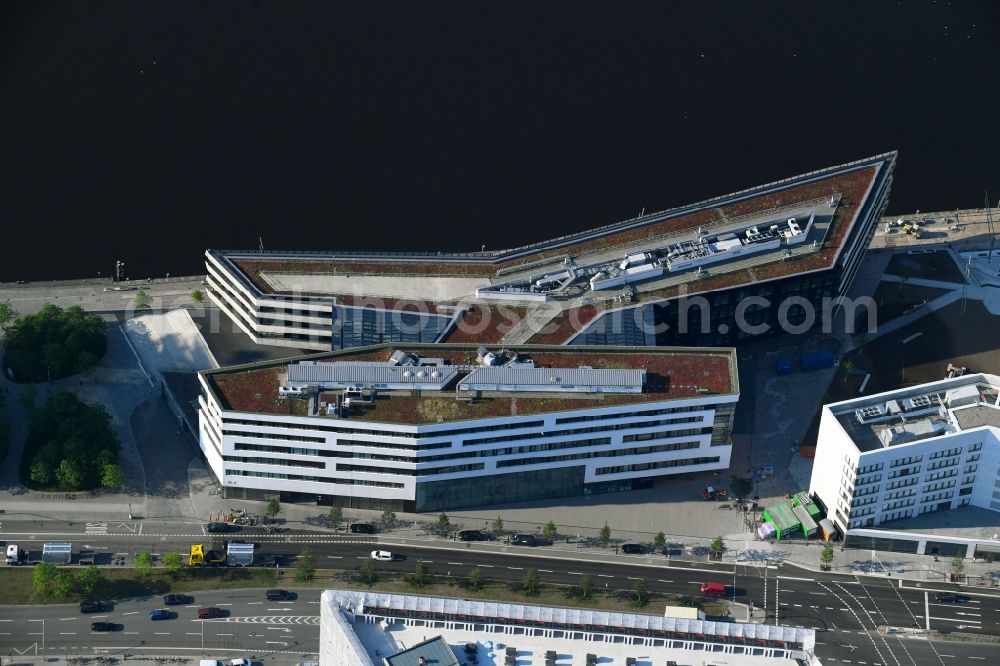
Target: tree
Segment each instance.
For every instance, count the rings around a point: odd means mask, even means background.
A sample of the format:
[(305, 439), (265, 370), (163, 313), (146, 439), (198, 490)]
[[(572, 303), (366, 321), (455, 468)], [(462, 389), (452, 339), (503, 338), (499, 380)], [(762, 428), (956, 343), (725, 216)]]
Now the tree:
[(450, 530), (450, 520), (445, 513), (441, 513), (439, 516), (435, 525), (435, 530), (438, 535), (443, 537), (447, 535)]
[(607, 523), (600, 529), (598, 536), (598, 542), (602, 547), (606, 547), (610, 541), (611, 535), (611, 530)]
[(411, 583), (417, 587), (422, 587), (426, 585), (429, 580), (430, 576), (429, 568), (426, 562), (421, 560), (417, 562), (414, 572), (411, 578)]
[(584, 601), (588, 600), (592, 596), (593, 590), (593, 583), (590, 575), (583, 575), (580, 581), (579, 589), (580, 599)]
[(138, 573), (143, 576), (147, 576), (151, 573), (153, 566), (153, 555), (148, 551), (143, 551), (136, 556), (135, 567)]
[(33, 384), (28, 384), (21, 389), (19, 397), (19, 401), (24, 408), (30, 412), (35, 410), (36, 406), (37, 392), (37, 387)]
[[(87, 314), (77, 305), (64, 310), (50, 304), (45, 306), (36, 314), (20, 317), (8, 328), (6, 350), (3, 361), (5, 374), (10, 369), (10, 376), (19, 382), (25, 383), (46, 381), (66, 376), (74, 372), (77, 364), (84, 366), (103, 357), (107, 344), (107, 326), (100, 316)], [(80, 356), (83, 351), (89, 352), (90, 356)]]
[(959, 579), (963, 573), (965, 564), (963, 556), (959, 554), (953, 557), (951, 563), (952, 575), (951, 577), (953, 581)]
[(543, 527), (542, 532), (543, 537), (551, 541), (557, 534), (558, 529), (554, 521), (551, 520)]
[(315, 575), (315, 557), (310, 550), (306, 549), (300, 555), (297, 562), (295, 577), (298, 582), (306, 582), (312, 580)]
[(648, 601), (647, 585), (645, 579), (641, 577), (636, 581), (633, 593), (633, 598), (632, 602), (635, 607), (644, 607)]
[(63, 459), (60, 464), (56, 472), (56, 477), (62, 487), (71, 490), (76, 490), (81, 487), (82, 479), (82, 475), (75, 461), (70, 459)]
[(379, 520), (383, 530), (390, 531), (397, 525), (397, 518), (395, 513), (390, 510), (384, 510)]
[(42, 461), (37, 460), (30, 466), (29, 479), (39, 485), (48, 485), (51, 481), (51, 476), (49, 466)]
[(175, 577), (180, 574), (184, 567), (184, 563), (182, 555), (178, 552), (169, 552), (164, 555), (162, 559), (164, 566), (169, 574)]
[(136, 293), (134, 300), (134, 306), (136, 310), (141, 309), (150, 308), (151, 303), (151, 299), (149, 295), (141, 290)]
[(121, 466), (117, 464), (105, 464), (103, 467), (101, 482), (102, 487), (109, 488), (121, 488), (124, 484), (124, 475)]
[(718, 536), (710, 543), (709, 550), (714, 559), (720, 559), (722, 556), (726, 549), (725, 543), (722, 537)]
[(492, 522), (492, 531), (496, 536), (502, 533), (504, 529), (504, 522), (499, 516)]
[(834, 557), (834, 550), (832, 545), (828, 541), (824, 546), (820, 556), (821, 565), (824, 570), (829, 570)]
[(12, 307), (9, 301), (0, 302), (0, 331), (5, 331), (18, 319), (18, 314)]
[(33, 583), (36, 590), (43, 595), (49, 595), (58, 569), (50, 563), (43, 562), (36, 565), (33, 574)]
[(341, 507), (335, 506), (330, 508), (327, 518), (328, 523), (335, 529), (338, 527), (343, 520), (343, 511)]
[(527, 596), (534, 596), (538, 594), (540, 590), (540, 583), (537, 571), (533, 568), (529, 568), (524, 575), (521, 582), (521, 592)]
[(78, 574), (76, 582), (78, 588), (83, 595), (88, 597), (93, 596), (96, 591), (103, 581), (103, 574), (99, 568), (91, 564)]
[(654, 540), (654, 545), (657, 550), (662, 550), (666, 544), (666, 540), (664, 532), (660, 531), (655, 535)]
[(360, 579), (366, 585), (370, 586), (378, 581), (378, 575), (372, 560), (367, 559), (362, 562), (359, 573)]
[(74, 590), (76, 582), (71, 572), (66, 570), (57, 569), (53, 578), (51, 588), (52, 595), (58, 598), (64, 598), (69, 596)]
[(204, 293), (200, 290), (194, 290), (191, 294), (192, 301), (196, 303), (201, 304), (204, 299)]
[(484, 583), (481, 571), (479, 567), (473, 567), (469, 572), (467, 579), (467, 587), (473, 591), (477, 591), (481, 589)]
[(279, 500), (277, 497), (272, 496), (268, 501), (265, 508), (265, 514), (273, 521), (282, 510)]

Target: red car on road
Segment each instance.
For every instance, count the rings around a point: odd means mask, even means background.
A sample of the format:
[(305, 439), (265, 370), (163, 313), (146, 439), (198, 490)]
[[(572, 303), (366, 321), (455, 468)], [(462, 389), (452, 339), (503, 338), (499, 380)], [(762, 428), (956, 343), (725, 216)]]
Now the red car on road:
[(197, 609), (197, 615), (198, 619), (206, 619), (219, 618), (223, 617), (223, 610), (216, 607), (208, 607), (204, 608)]

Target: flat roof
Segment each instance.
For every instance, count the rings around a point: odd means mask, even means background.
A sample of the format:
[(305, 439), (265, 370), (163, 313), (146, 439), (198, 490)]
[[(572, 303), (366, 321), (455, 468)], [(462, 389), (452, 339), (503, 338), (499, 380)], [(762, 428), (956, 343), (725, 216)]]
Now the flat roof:
[(437, 636), (410, 646), (383, 658), (384, 666), (458, 666), (459, 662), (451, 647), (441, 637)]
[[(960, 377), (933, 382), (832, 404), (828, 408), (860, 452), (865, 453), (885, 448), (911, 444), (977, 427), (988, 426), (1000, 428), (1000, 409), (996, 406), (1000, 388), (1000, 378), (993, 375), (971, 374)], [(979, 400), (978, 404), (962, 404), (953, 408), (951, 400)]]
[[(726, 348), (649, 347), (638, 351), (632, 347), (601, 347), (522, 345), (504, 347), (508, 353), (514, 352), (521, 361), (532, 360), (536, 368), (574, 370), (586, 365), (595, 370), (634, 370), (646, 373), (641, 393), (495, 392), (474, 401), (457, 399), (454, 386), (476, 368), (481, 367), (477, 361), (478, 345), (433, 344), (417, 345), (386, 344), (308, 356), (301, 359), (312, 361), (387, 361), (396, 349), (442, 360), (446, 367), (459, 366), (454, 380), (441, 391), (378, 391), (374, 401), (341, 418), (348, 421), (420, 424), (515, 416), (721, 395), (739, 395), (739, 386), (735, 350)], [(251, 413), (336, 418), (309, 412), (309, 400), (278, 394), (290, 364), (297, 358), (202, 371), (202, 375), (224, 410)]]
[[(792, 216), (806, 207), (831, 209), (818, 217), (807, 241), (786, 256), (784, 249), (711, 265), (706, 277), (693, 270), (674, 273), (637, 285), (645, 303), (677, 297), (682, 289), (691, 294), (832, 268), (859, 214), (865, 209), (875, 185), (890, 172), (897, 155), (893, 152), (801, 175), (709, 200), (522, 247), (492, 252), (446, 253), (412, 253), (387, 251), (382, 253), (209, 250), (209, 254), (230, 267), (247, 288), (260, 294), (335, 297), (340, 304), (362, 306), (373, 296), (386, 308), (437, 313), (439, 306), (478, 302), (471, 287), (479, 280), (483, 286), (559, 270), (570, 256), (578, 265), (609, 261), (679, 240), (694, 238), (700, 229), (713, 234), (760, 220)], [(600, 312), (611, 305), (615, 290), (585, 293)], [(559, 301), (559, 308), (576, 312), (595, 306), (581, 302), (582, 297)], [(552, 330), (531, 339), (535, 342), (565, 342), (571, 332), (556, 341)], [(317, 280), (326, 281), (321, 289)]]
[[(344, 590), (326, 590), (321, 597), (322, 625), (326, 623), (326, 614), (344, 611), (358, 617), (386, 618), (380, 622), (348, 621), (351, 616), (340, 614), (349, 636), (346, 647), (362, 650), (359, 661), (377, 663), (387, 654), (395, 654), (405, 646), (437, 640), (457, 655), (465, 655), (467, 646), (474, 647), (478, 663), (501, 664), (510, 650), (517, 666), (544, 666), (550, 658), (563, 666), (584, 664), (592, 654), (598, 664), (624, 664), (630, 658), (642, 663), (665, 664), (672, 661), (682, 664), (702, 663), (708, 656), (717, 659), (721, 653), (708, 649), (709, 644), (749, 647), (743, 655), (737, 647), (724, 655), (726, 664), (774, 666), (796, 663), (790, 659), (753, 653), (752, 647), (784, 645), (811, 655), (815, 648), (815, 630), (795, 627), (710, 621), (639, 614), (498, 602)], [(402, 663), (392, 662), (392, 666), (416, 666), (416, 658)], [(431, 624), (428, 619), (449, 616), (448, 621)], [(518, 627), (517, 634), (501, 630), (504, 625)], [(405, 649), (408, 655), (420, 656), (419, 650)], [(623, 640), (603, 640), (611, 635), (622, 636)]]

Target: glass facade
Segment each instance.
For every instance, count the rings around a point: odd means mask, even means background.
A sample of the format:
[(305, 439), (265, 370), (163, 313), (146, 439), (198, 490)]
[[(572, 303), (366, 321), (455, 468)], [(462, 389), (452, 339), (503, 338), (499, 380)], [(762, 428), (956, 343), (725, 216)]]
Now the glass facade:
[(381, 310), (370, 308), (341, 307), (333, 307), (333, 332), (331, 340), (332, 350), (339, 350), (353, 347), (395, 342), (432, 343), (438, 338), (448, 325), (450, 318), (446, 316), (394, 310)]
[(474, 476), (467, 478), (418, 483), (416, 487), (416, 512), (427, 512), (475, 506), (544, 499), (553, 499), (581, 495), (584, 491), (585, 467), (575, 466), (501, 474)]

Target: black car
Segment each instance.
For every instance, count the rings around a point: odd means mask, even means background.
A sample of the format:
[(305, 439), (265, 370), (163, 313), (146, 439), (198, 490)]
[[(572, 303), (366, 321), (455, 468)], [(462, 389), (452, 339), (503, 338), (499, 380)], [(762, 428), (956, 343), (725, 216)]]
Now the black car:
[(511, 544), (517, 545), (536, 546), (540, 544), (539, 540), (535, 535), (529, 534), (515, 534), (511, 539)]
[(96, 601), (85, 601), (80, 603), (80, 613), (91, 613), (102, 612), (111, 610), (111, 604), (106, 602)]
[(465, 530), (458, 532), (458, 539), (462, 541), (483, 541), (489, 539), (489, 536), (478, 530)]
[(163, 596), (163, 605), (176, 605), (189, 604), (194, 602), (194, 598), (192, 596), (181, 594), (168, 594)]
[(355, 533), (374, 534), (376, 530), (374, 526), (370, 524), (366, 523), (353, 523), (355, 524), (350, 524), (349, 529), (351, 533)]
[(943, 592), (941, 593), (936, 593), (934, 597), (934, 602), (949, 603), (963, 603), (969, 599), (965, 596), (953, 593)]
[(277, 589), (271, 589), (266, 591), (266, 598), (270, 601), (288, 601), (293, 600), (295, 596), (294, 593), (285, 590)]
[(211, 522), (206, 525), (206, 531), (210, 533), (226, 533), (238, 530), (238, 526), (227, 523), (219, 522)]
[(95, 622), (91, 624), (91, 631), (96, 632), (107, 632), (114, 631), (115, 627), (114, 623), (106, 622)]
[(646, 552), (646, 548), (640, 544), (629, 543), (621, 546), (621, 552), (628, 554), (642, 554)]

